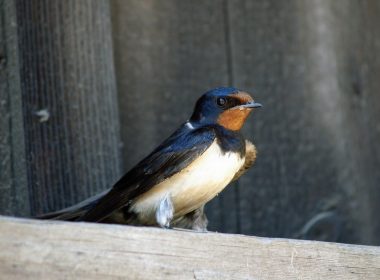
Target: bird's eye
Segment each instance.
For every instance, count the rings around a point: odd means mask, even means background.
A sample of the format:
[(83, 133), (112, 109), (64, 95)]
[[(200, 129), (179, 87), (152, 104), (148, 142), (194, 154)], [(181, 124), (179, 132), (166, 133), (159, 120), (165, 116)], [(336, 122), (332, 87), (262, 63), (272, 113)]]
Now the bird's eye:
[(220, 98), (217, 98), (216, 102), (218, 106), (223, 107), (225, 106), (227, 102), (226, 98), (222, 97), (218, 97)]

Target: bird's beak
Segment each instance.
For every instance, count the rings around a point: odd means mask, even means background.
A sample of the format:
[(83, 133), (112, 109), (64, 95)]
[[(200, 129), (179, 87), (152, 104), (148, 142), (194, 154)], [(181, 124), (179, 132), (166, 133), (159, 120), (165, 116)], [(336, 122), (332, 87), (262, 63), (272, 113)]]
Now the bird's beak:
[(242, 105), (243, 107), (248, 108), (257, 108), (262, 107), (262, 104), (252, 101), (253, 102), (250, 102), (246, 104)]
[(251, 108), (257, 108), (262, 107), (262, 104), (252, 101), (249, 102), (248, 102), (245, 104), (236, 106), (235, 108), (234, 106), (234, 110), (236, 107), (236, 109)]
[(236, 106), (231, 109), (237, 109), (242, 110), (246, 108), (249, 109), (261, 107), (263, 106), (259, 103), (254, 102), (253, 98), (248, 93), (244, 92), (239, 92), (236, 94), (234, 94), (235, 99), (236, 98), (241, 102), (239, 102), (241, 105)]

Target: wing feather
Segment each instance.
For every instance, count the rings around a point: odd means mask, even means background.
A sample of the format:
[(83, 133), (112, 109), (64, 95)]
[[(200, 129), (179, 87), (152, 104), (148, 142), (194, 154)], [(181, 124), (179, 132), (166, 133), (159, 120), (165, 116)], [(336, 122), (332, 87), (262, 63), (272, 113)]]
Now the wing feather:
[(120, 179), (107, 194), (100, 199), (96, 205), (80, 218), (81, 221), (88, 221), (97, 222), (106, 218), (115, 211), (128, 205), (134, 199), (147, 191), (167, 178), (187, 167), (190, 163), (204, 153), (214, 140), (216, 136), (214, 129), (205, 127), (197, 129), (189, 129), (185, 124), (166, 140), (150, 154)]

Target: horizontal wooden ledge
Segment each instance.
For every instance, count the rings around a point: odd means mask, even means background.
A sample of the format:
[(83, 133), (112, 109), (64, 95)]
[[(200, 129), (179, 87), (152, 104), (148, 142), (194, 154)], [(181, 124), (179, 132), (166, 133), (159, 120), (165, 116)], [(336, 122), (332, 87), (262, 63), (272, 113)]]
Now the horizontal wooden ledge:
[(151, 228), (85, 223), (76, 223), (34, 220), (0, 216), (0, 274), (2, 279), (181, 279), (351, 279), (380, 279), (380, 247), (284, 239), (264, 238), (240, 235), (213, 233), (200, 233), (175, 230), (164, 230), (157, 228)]

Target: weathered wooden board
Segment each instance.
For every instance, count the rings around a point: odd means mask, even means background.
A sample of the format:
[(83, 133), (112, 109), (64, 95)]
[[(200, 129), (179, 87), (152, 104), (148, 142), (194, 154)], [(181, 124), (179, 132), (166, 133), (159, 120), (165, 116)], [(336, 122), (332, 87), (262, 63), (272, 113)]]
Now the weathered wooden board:
[[(111, 26), (108, 2), (87, 0), (81, 1), (23, 1), (1, 1), (2, 25), (2, 37), (7, 45), (2, 54), (2, 70), (1, 86), (6, 88), (5, 92), (1, 91), (0, 100), (5, 100), (4, 107), (9, 111), (0, 125), (12, 132), (5, 134), (1, 133), (12, 152), (23, 151), (23, 157), (16, 153), (10, 157), (6, 149), (0, 148), (0, 153), (5, 153), (4, 161), (11, 161), (3, 172), (11, 172), (9, 181), (2, 181), (3, 187), (11, 190), (0, 193), (1, 200), (8, 203), (0, 206), (3, 213), (20, 214), (24, 215), (39, 214), (68, 206), (108, 187), (120, 176), (120, 141), (115, 78), (113, 64)], [(28, 179), (20, 182), (13, 166), (24, 164), (23, 169)], [(14, 131), (20, 126), (23, 130), (23, 135)], [(30, 207), (24, 207), (21, 213), (17, 209), (23, 204)], [(17, 113), (20, 118), (9, 116)], [(17, 203), (22, 195), (22, 203)], [(24, 146), (17, 146), (18, 142)]]
[(2, 279), (283, 279), (323, 279), (346, 280), (355, 279), (378, 280), (380, 276), (380, 247), (375, 247), (283, 239), (260, 238), (237, 235), (210, 233), (200, 233), (149, 228), (83, 223), (50, 222), (0, 217), (0, 274)]
[(302, 237), (324, 240), (359, 243), (380, 244), (380, 220), (375, 217), (380, 210), (379, 197), (380, 167), (379, 128), (377, 122), (380, 110), (379, 50), (380, 34), (378, 27), (380, 23), (380, 4), (375, 1), (256, 1), (234, 0), (228, 2), (229, 24), (233, 81), (236, 86), (256, 93), (258, 99), (265, 107), (254, 117), (254, 124), (246, 126), (245, 133), (256, 141), (259, 153), (256, 166), (239, 181), (241, 232), (249, 234), (283, 237)]
[(29, 190), (27, 184), (27, 179), (25, 153), (24, 130), (22, 109), (22, 98), (20, 81), (19, 64), (19, 56), (16, 13), (15, 1), (5, 1), (1, 0), (0, 3), (0, 210), (2, 214), (17, 215), (30, 215)]

